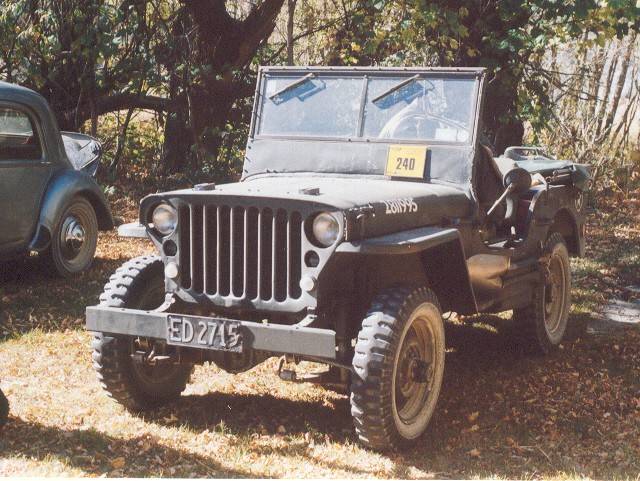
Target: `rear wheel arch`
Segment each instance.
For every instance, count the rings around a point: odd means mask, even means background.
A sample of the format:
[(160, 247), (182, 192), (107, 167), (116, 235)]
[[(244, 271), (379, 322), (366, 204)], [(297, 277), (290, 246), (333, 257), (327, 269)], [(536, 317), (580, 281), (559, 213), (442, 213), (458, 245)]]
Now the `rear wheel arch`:
[(86, 198), (87, 200), (92, 206), (97, 217), (99, 230), (104, 231), (111, 230), (114, 226), (114, 222), (110, 211), (104, 200), (99, 197), (96, 193), (90, 190), (82, 190), (76, 195)]
[(91, 205), (97, 217), (99, 230), (108, 230), (113, 228), (114, 224), (108, 204), (100, 188), (88, 174), (76, 171), (65, 170), (56, 174), (49, 182), (40, 204), (40, 211), (34, 237), (29, 245), (30, 249), (39, 252), (45, 250), (49, 245), (52, 234), (63, 213), (73, 199), (78, 196), (85, 198)]
[(580, 233), (575, 216), (567, 209), (560, 209), (554, 216), (552, 224), (549, 229), (547, 237), (551, 236), (554, 232), (560, 234), (564, 240), (570, 255), (575, 256), (580, 256)]

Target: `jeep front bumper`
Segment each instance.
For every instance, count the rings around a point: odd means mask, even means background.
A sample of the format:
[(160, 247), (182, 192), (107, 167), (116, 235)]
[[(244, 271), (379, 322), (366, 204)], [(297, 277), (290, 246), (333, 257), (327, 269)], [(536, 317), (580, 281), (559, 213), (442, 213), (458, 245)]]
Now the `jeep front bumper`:
[[(321, 358), (331, 360), (336, 358), (336, 347), (335, 332), (331, 330), (293, 325), (265, 324), (247, 321), (224, 320), (238, 324), (243, 338), (243, 350), (259, 350), (282, 354), (291, 354)], [(180, 314), (100, 306), (92, 306), (86, 308), (86, 327), (88, 331), (114, 335), (119, 335), (155, 339), (167, 341), (170, 335), (169, 316), (180, 316)], [(198, 316), (201, 320), (221, 321), (221, 318), (209, 318)]]

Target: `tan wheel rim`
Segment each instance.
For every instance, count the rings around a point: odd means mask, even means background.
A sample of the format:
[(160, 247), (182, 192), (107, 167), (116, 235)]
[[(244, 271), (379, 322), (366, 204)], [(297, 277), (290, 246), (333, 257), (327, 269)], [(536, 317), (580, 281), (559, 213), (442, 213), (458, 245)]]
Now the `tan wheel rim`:
[(392, 387), (392, 407), (395, 424), (401, 436), (407, 439), (414, 439), (424, 432), (434, 410), (439, 393), (444, 369), (444, 337), (440, 313), (432, 304), (423, 304), (412, 313), (402, 333), (394, 361)]
[(544, 311), (544, 317), (545, 328), (550, 338), (555, 338), (563, 329), (563, 316), (565, 308), (566, 290), (566, 275), (564, 265), (562, 259), (559, 255), (551, 255), (547, 268), (543, 297)]

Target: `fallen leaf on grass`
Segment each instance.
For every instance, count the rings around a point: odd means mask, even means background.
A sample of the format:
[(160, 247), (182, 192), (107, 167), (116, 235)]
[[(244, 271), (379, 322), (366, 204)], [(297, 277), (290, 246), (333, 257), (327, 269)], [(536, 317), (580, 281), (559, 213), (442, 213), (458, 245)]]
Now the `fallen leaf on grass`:
[(471, 457), (475, 458), (479, 458), (481, 453), (479, 449), (475, 448), (471, 450), (466, 453)]
[(111, 466), (115, 469), (121, 469), (125, 466), (126, 462), (124, 457), (118, 457), (112, 460), (111, 461)]

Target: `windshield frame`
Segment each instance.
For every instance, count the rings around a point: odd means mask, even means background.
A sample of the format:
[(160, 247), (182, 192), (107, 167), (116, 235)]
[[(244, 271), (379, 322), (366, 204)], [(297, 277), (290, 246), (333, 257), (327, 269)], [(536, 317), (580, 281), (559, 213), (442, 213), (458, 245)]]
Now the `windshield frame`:
[[(311, 67), (307, 68), (293, 67), (260, 67), (253, 106), (249, 136), (250, 140), (261, 140), (326, 141), (359, 143), (408, 144), (466, 146), (474, 144), (477, 140), (481, 103), (485, 72), (484, 68), (449, 68), (433, 67), (429, 68), (359, 67)], [(475, 80), (475, 86), (472, 100), (470, 122), (469, 126), (470, 132), (469, 138), (465, 141), (458, 141), (365, 137), (363, 130), (364, 116), (367, 99), (367, 91), (365, 79), (369, 77), (381, 78), (388, 77), (396, 77), (406, 80), (417, 75), (421, 79), (437, 78), (464, 79)], [(260, 117), (265, 99), (269, 97), (266, 93), (266, 81), (268, 77), (298, 75), (302, 78), (312, 74), (318, 78), (325, 76), (332, 77), (351, 77), (364, 80), (360, 103), (355, 136), (320, 136), (302, 135), (264, 134), (260, 133)]]

